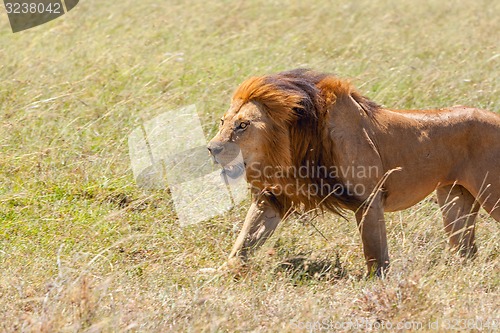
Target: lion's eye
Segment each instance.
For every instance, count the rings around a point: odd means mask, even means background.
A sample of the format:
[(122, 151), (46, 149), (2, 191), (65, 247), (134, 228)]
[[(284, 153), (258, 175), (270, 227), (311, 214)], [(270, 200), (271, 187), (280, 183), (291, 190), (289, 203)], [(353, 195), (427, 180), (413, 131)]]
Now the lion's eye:
[(248, 127), (249, 123), (247, 122), (242, 122), (238, 125), (237, 129), (246, 129)]
[(223, 126), (224, 124), (224, 120), (222, 117), (220, 120), (220, 126)]

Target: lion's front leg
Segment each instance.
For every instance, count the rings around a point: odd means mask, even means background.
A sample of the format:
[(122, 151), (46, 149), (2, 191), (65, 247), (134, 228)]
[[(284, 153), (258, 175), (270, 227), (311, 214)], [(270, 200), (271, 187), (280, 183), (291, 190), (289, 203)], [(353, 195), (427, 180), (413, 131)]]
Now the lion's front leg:
[(363, 245), (363, 249), (369, 275), (374, 273), (378, 276), (383, 276), (389, 266), (389, 260), (384, 212), (379, 194), (375, 199), (368, 207), (360, 208), (355, 214), (362, 240)]
[(251, 251), (256, 249), (262, 245), (272, 234), (281, 220), (281, 217), (277, 209), (265, 200), (260, 200), (254, 199), (248, 212), (240, 232), (229, 256), (228, 263), (229, 267), (236, 268), (242, 265), (247, 258)]

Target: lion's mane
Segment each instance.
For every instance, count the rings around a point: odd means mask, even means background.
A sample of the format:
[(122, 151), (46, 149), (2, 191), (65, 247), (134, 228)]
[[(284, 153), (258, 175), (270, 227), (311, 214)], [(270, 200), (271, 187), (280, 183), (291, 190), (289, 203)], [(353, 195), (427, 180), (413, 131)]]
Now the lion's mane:
[[(369, 116), (378, 110), (378, 105), (360, 94), (349, 82), (328, 74), (324, 74), (305, 69), (298, 69), (273, 75), (251, 78), (242, 83), (233, 95), (233, 102), (242, 105), (251, 101), (258, 103), (271, 120), (262, 133), (266, 137), (267, 147), (262, 147), (265, 151), (266, 161), (259, 161), (260, 167), (269, 166), (276, 169), (285, 170), (296, 169), (302, 166), (313, 167), (320, 171), (329, 170), (336, 166), (336, 153), (330, 134), (334, 126), (343, 126), (339, 124), (331, 124), (328, 120), (328, 112), (335, 112), (335, 103), (342, 98), (352, 98)], [(362, 204), (361, 200), (349, 192), (338, 176), (332, 178), (330, 174), (320, 173), (313, 176), (296, 178), (288, 175), (280, 177), (265, 177), (261, 175), (258, 180), (247, 174), (250, 183), (259, 184), (259, 189), (276, 203), (284, 213), (293, 207), (308, 210), (320, 207), (339, 213), (346, 208), (355, 209)], [(324, 189), (319, 193), (305, 193), (299, 189), (310, 188), (312, 183), (316, 189)], [(295, 188), (290, 194), (279, 191), (288, 185), (288, 189)], [(289, 141), (289, 146), (282, 144)]]

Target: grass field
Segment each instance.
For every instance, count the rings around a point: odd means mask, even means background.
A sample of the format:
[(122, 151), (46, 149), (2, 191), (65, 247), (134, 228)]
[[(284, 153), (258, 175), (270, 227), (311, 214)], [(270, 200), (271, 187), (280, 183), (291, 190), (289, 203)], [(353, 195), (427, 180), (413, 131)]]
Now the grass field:
[[(500, 111), (500, 2), (483, 0), (441, 1), (380, 0), (295, 2), (265, 1), (130, 1), (109, 2), (86, 0), (59, 20), (13, 35), (4, 10), (0, 12), (0, 271), (0, 331), (46, 332), (289, 331), (384, 331), (399, 328), (420, 331), (444, 331), (477, 327), (491, 332), (494, 319), (500, 325), (500, 276), (499, 225), (482, 211), (478, 221), (478, 258), (467, 262), (449, 253), (438, 208), (431, 197), (405, 212), (386, 214), (393, 271), (385, 280), (365, 280), (361, 244), (352, 214), (347, 220), (328, 214), (313, 221), (325, 239), (306, 221), (294, 218), (284, 222), (269, 242), (254, 256), (248, 274), (239, 280), (210, 269), (223, 265), (249, 202), (219, 217), (184, 228), (178, 224), (168, 190), (147, 192), (137, 188), (129, 165), (127, 137), (134, 128), (165, 111), (190, 104), (198, 106), (207, 139), (212, 136), (236, 86), (248, 76), (305, 66), (351, 79), (365, 95), (386, 106), (397, 108), (439, 107), (460, 104)], [(294, 275), (278, 269), (286, 257), (307, 256), (312, 266), (330, 262), (343, 269), (343, 276), (308, 277), (304, 270)]]

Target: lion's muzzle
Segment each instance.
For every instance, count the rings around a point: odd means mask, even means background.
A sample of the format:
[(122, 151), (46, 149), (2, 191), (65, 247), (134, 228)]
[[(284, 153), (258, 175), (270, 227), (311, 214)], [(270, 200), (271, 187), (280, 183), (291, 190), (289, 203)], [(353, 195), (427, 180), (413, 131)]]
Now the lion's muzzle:
[(212, 141), (207, 145), (207, 148), (214, 159), (214, 163), (221, 165), (223, 169), (221, 174), (232, 179), (237, 179), (244, 175), (245, 167), (240, 148), (236, 143), (228, 142)]
[(207, 148), (210, 153), (214, 158), (215, 159), (217, 155), (221, 153), (224, 149), (224, 147), (222, 143), (218, 142), (212, 142), (211, 140), (207, 146)]

